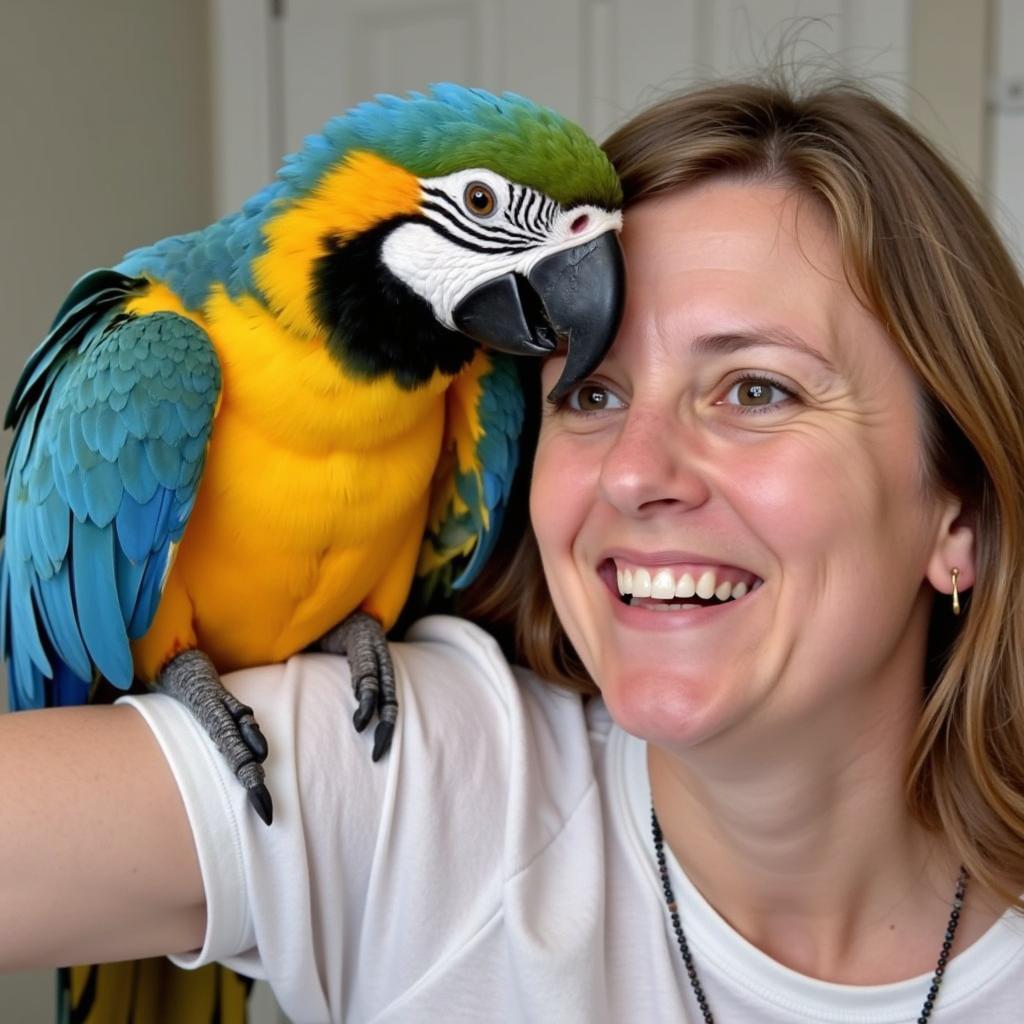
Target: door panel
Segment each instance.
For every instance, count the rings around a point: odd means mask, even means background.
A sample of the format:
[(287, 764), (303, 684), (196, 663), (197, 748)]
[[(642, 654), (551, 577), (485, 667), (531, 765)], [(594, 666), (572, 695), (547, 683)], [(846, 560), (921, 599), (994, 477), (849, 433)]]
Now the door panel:
[(379, 91), (400, 92), (444, 79), (522, 92), (578, 120), (598, 137), (658, 94), (714, 75), (747, 73), (780, 54), (787, 60), (822, 64), (831, 70), (860, 70), (894, 78), (889, 94), (902, 107), (909, 32), (909, 0), (816, 0), (764, 0), (755, 4), (741, 0), (420, 0), (295, 0), (285, 5), (281, 20), (281, 103), (285, 147), (292, 148), (330, 116)]

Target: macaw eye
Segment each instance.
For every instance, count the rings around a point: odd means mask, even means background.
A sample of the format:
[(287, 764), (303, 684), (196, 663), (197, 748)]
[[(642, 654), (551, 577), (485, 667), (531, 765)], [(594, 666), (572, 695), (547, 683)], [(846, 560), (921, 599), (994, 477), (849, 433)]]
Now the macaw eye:
[(472, 182), (466, 188), (464, 194), (464, 201), (468, 210), (477, 217), (485, 218), (490, 216), (494, 211), (496, 206), (496, 198), (492, 188), (480, 182)]

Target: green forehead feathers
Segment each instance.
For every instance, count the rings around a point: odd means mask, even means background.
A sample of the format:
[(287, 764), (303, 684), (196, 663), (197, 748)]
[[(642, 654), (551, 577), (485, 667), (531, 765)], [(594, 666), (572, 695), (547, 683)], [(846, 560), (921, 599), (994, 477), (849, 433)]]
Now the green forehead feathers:
[(621, 207), (622, 195), (617, 176), (601, 149), (576, 125), (552, 111), (510, 92), (499, 97), (483, 91), (450, 84), (433, 85), (428, 95), (413, 93), (408, 97), (380, 96), (327, 123), (322, 135), (308, 138), (302, 151), (287, 159), (278, 177), (296, 193), (304, 193), (350, 150), (370, 150), (421, 177), (438, 177), (469, 167), (485, 167), (515, 182), (535, 188), (565, 206), (586, 202), (612, 209)]

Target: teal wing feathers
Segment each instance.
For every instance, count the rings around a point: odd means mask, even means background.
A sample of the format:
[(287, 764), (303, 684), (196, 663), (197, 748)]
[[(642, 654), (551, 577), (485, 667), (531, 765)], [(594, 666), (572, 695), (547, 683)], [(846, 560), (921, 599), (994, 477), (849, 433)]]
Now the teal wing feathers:
[(519, 442), (524, 416), (524, 399), (515, 359), (498, 353), (480, 351), (470, 366), (453, 382), (448, 395), (445, 446), (435, 479), (431, 509), (417, 573), (419, 598), (425, 605), (435, 593), (465, 588), (476, 578), (490, 554), (499, 533), (518, 462)]
[(155, 613), (175, 543), (181, 538), (196, 497), (220, 391), (220, 367), (206, 333), (192, 321), (173, 313), (127, 314), (124, 305), (148, 286), (145, 280), (102, 269), (85, 276), (72, 290), (46, 339), (30, 359), (16, 388), (6, 418), (16, 432), (6, 471), (0, 564), (0, 652), (9, 664), (11, 706), (16, 709), (54, 703), (81, 703), (97, 671), (122, 689), (130, 685), (134, 676), (129, 641), (144, 634)]

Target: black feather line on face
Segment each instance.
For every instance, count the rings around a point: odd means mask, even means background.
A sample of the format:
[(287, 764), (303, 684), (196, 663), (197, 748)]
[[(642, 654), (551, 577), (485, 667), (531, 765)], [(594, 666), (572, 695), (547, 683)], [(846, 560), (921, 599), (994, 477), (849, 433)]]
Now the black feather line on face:
[(411, 390), (427, 382), (437, 371), (454, 375), (470, 362), (478, 345), (473, 340), (438, 323), (429, 304), (390, 272), (379, 256), (385, 238), (401, 224), (421, 218), (406, 217), (389, 220), (344, 243), (333, 237), (324, 240), (326, 252), (314, 267), (312, 304), (318, 319), (328, 333), (327, 348), (333, 358), (351, 375), (371, 379), (390, 374), (399, 386)]

